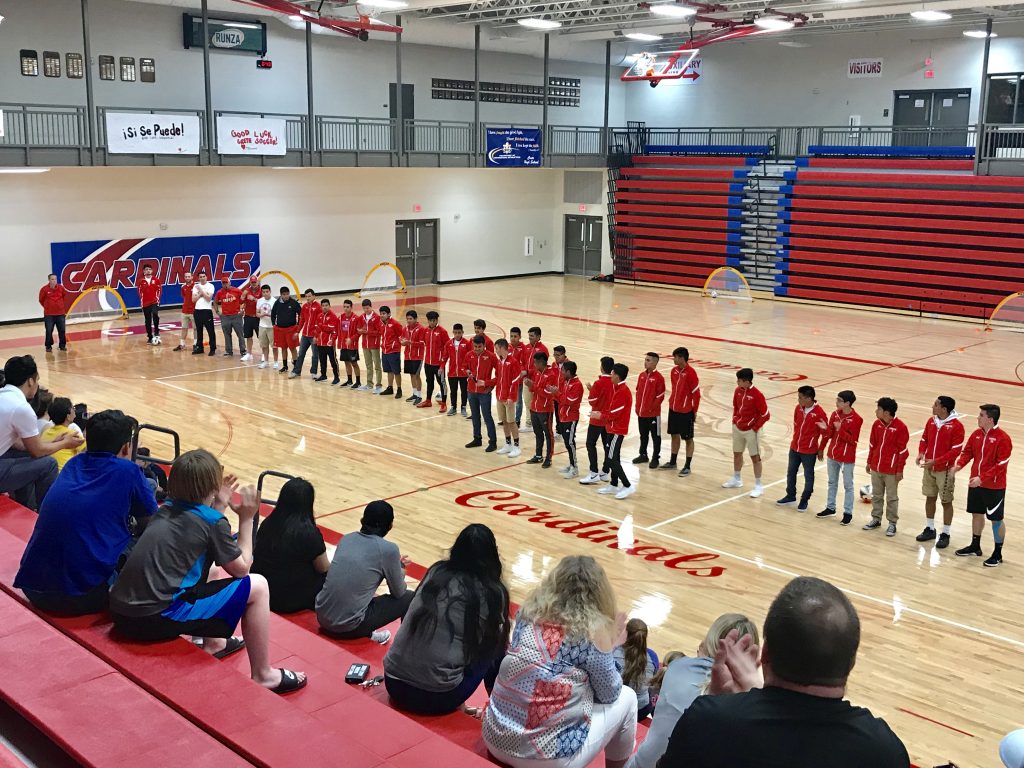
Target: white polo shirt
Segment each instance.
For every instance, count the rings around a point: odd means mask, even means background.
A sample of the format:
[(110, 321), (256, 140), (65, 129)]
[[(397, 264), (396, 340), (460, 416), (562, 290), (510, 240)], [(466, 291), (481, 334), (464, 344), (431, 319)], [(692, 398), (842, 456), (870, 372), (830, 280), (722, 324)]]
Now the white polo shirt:
[(16, 439), (23, 439), (38, 436), (39, 432), (37, 417), (20, 389), (11, 385), (5, 385), (0, 390), (0, 455), (6, 453), (13, 445)]
[(194, 305), (196, 310), (213, 310), (212, 299), (214, 295), (214, 285), (208, 281), (206, 284), (196, 283), (193, 288), (193, 293)]

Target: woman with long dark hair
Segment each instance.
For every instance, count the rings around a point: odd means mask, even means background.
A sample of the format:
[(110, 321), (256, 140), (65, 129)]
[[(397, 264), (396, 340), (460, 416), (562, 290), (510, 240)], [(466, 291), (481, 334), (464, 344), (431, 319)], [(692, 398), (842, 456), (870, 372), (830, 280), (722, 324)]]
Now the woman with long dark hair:
[(634, 618), (626, 623), (626, 641), (613, 652), (616, 667), (622, 675), (623, 683), (633, 689), (637, 695), (638, 707), (638, 722), (642, 721), (653, 711), (650, 695), (650, 682), (657, 669), (647, 645), (648, 627), (642, 620)]
[(420, 586), (384, 662), (385, 684), (391, 698), (399, 708), (422, 714), (447, 714), (461, 707), (483, 681), (490, 691), (506, 647), (509, 633), (509, 593), (502, 579), (502, 567), (494, 535), (486, 525), (472, 524), (461, 531), (450, 551), (448, 559), (437, 562), (430, 568)]
[(314, 608), (315, 598), (323, 586), (326, 573), (330, 565), (323, 537), (316, 525), (313, 511), (315, 496), (313, 485), (303, 478), (294, 478), (284, 483), (273, 513), (260, 525), (254, 550), (252, 571), (266, 577), (270, 587), (270, 607), (273, 612), (287, 613)]

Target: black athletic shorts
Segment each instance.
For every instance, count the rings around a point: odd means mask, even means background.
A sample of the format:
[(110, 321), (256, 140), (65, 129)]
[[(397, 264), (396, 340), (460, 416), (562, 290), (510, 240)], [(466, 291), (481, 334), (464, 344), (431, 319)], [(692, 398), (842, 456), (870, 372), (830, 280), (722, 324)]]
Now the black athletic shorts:
[(991, 489), (980, 487), (968, 488), (967, 503), (967, 512), (974, 514), (984, 514), (991, 521), (1000, 521), (1004, 519), (1005, 489)]
[(244, 337), (248, 339), (258, 335), (259, 320), (260, 318), (253, 316), (245, 316), (243, 320), (243, 325)]
[(421, 360), (410, 360), (406, 359), (404, 362), (404, 374), (417, 375), (421, 372), (423, 361)]
[(338, 349), (338, 358), (340, 362), (359, 363), (359, 351), (356, 349)]
[(673, 435), (677, 435), (684, 440), (692, 440), (694, 436), (694, 429), (695, 417), (692, 411), (687, 413), (675, 412), (670, 409), (668, 419), (668, 434)]

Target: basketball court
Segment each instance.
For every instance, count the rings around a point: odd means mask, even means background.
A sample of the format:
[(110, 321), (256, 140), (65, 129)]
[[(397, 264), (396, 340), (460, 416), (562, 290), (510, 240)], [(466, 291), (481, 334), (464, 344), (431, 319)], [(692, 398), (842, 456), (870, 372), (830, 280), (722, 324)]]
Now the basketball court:
[[(984, 325), (759, 299), (751, 302), (684, 291), (547, 276), (412, 288), (400, 295), (380, 294), (374, 302), (440, 312), (442, 326), (484, 318), (493, 337), (538, 324), (548, 347), (562, 343), (587, 383), (596, 378), (599, 357), (608, 354), (629, 365), (632, 386), (647, 350), (662, 354), (661, 371), (668, 377), (673, 347), (687, 346), (703, 387), (692, 476), (641, 468), (638, 493), (621, 502), (558, 475), (561, 457), (547, 470), (515, 460), (462, 447), (472, 437), (469, 422), (388, 398), (312, 382), (308, 373), (298, 380), (230, 358), (175, 353), (177, 312), (164, 311), (163, 346), (146, 346), (139, 316), (71, 325), (68, 354), (43, 354), (40, 323), (6, 326), (0, 332), (4, 355), (34, 354), (45, 386), (97, 410), (119, 407), (144, 422), (175, 429), (183, 448), (207, 447), (247, 483), (267, 469), (306, 477), (316, 485), (318, 522), (325, 532), (345, 533), (358, 528), (361, 508), (370, 500), (386, 497), (396, 506), (395, 542), (417, 563), (430, 565), (470, 521), (489, 524), (498, 538), (513, 599), (519, 602), (557, 560), (567, 554), (592, 554), (610, 572), (622, 609), (650, 624), (652, 648), (693, 654), (711, 621), (723, 612), (744, 612), (760, 625), (774, 593), (794, 575), (815, 575), (847, 591), (861, 615), (863, 641), (847, 697), (885, 718), (903, 739), (915, 764), (991, 765), (1001, 736), (1019, 726), (1024, 673), (1010, 661), (1024, 651), (1024, 544), (1013, 524), (1024, 494), (1024, 458), (1011, 458), (1007, 498), (1009, 526), (1005, 563), (999, 569), (983, 569), (980, 558), (956, 558), (952, 550), (969, 542), (965, 475), (957, 485), (952, 546), (941, 552), (913, 540), (924, 520), (915, 445), (938, 394), (954, 396), (968, 434), (976, 427), (977, 404), (994, 401), (1004, 409), (1000, 424), (1017, 441), (1024, 422), (1020, 337)], [(901, 487), (899, 535), (860, 530), (870, 511), (858, 498), (851, 527), (813, 514), (823, 508), (827, 484), (822, 463), (808, 514), (774, 504), (782, 494), (796, 388), (815, 385), (819, 403), (830, 413), (837, 390), (854, 389), (864, 422), (858, 458), (865, 458), (875, 399), (892, 395), (911, 432), (911, 458)], [(751, 367), (773, 413), (763, 440), (765, 495), (751, 500), (749, 463), (739, 491), (720, 487), (732, 472), (731, 401), (738, 367)], [(619, 525), (631, 514), (635, 543), (629, 551), (618, 550)], [(634, 416), (622, 458), (636, 456), (638, 440)], [(143, 434), (154, 455), (167, 456), (171, 444)], [(982, 546), (989, 552), (992, 533), (986, 528)], [(855, 483), (868, 482), (861, 465)]]

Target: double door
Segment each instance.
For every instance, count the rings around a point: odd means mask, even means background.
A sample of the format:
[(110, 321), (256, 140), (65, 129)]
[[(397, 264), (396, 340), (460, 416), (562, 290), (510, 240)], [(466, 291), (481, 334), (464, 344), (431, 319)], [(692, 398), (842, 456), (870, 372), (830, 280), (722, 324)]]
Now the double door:
[(893, 146), (965, 146), (968, 138), (967, 127), (969, 123), (971, 89), (959, 89), (898, 91), (894, 95), (893, 128)]
[(435, 283), (437, 278), (438, 254), (438, 219), (428, 220), (400, 220), (395, 222), (395, 251), (396, 265), (403, 275), (408, 285), (421, 285)]
[(602, 217), (577, 215), (566, 215), (564, 225), (564, 274), (591, 276), (599, 274), (601, 269), (601, 261), (603, 222)]

